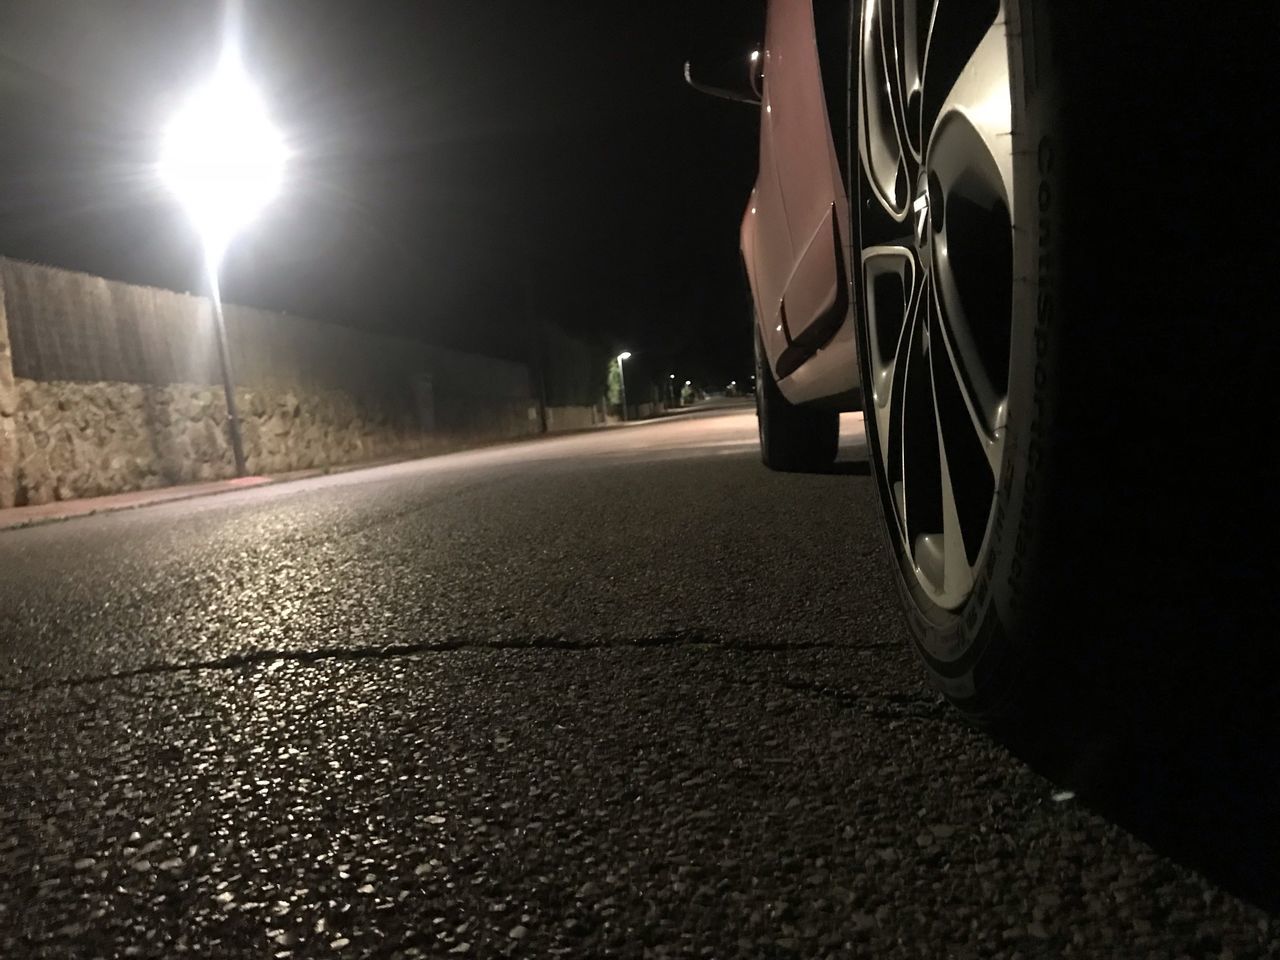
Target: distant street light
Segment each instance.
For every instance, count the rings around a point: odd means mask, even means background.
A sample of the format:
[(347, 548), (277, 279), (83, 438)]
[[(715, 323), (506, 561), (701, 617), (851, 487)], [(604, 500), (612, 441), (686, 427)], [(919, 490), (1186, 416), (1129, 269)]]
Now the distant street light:
[(629, 351), (624, 351), (617, 356), (620, 379), (620, 385), (622, 412), (622, 419), (624, 422), (628, 421), (625, 385), (624, 361), (632, 356)]
[(219, 265), (234, 234), (245, 225), (280, 191), (287, 153), (281, 136), (271, 123), (262, 100), (247, 75), (233, 44), (228, 45), (211, 80), (193, 94), (166, 130), (158, 171), (161, 179), (184, 206), (200, 234), (211, 293), (232, 446), (237, 476), (247, 474), (219, 284)]

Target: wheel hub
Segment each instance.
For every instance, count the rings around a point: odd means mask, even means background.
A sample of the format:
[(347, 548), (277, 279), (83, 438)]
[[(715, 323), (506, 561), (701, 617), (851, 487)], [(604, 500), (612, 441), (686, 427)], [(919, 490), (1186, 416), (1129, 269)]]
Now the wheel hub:
[(940, 181), (936, 174), (921, 169), (912, 205), (913, 232), (916, 250), (922, 268), (927, 271), (931, 268), (933, 236), (943, 230), (944, 198)]
[(912, 206), (913, 228), (916, 249), (920, 259), (921, 266), (927, 270), (929, 266), (932, 230), (931, 226), (929, 189), (926, 176), (921, 172)]

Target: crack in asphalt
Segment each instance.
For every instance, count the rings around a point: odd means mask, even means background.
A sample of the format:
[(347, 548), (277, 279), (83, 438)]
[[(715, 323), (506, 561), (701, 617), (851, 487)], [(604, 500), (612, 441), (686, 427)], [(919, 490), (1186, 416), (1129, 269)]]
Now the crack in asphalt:
[(454, 651), (535, 650), (577, 651), (611, 649), (648, 649), (668, 647), (713, 647), (747, 653), (833, 649), (842, 645), (831, 642), (795, 642), (752, 640), (727, 640), (695, 630), (676, 630), (630, 638), (580, 640), (561, 635), (551, 635), (509, 639), (479, 640), (464, 638), (380, 645), (325, 647), (292, 650), (274, 649), (250, 650), (217, 658), (171, 663), (153, 663), (118, 671), (80, 676), (47, 678), (24, 684), (0, 684), (0, 692), (15, 694), (38, 692), (54, 689), (69, 689), (140, 677), (205, 671), (236, 670), (274, 662), (290, 662), (306, 664), (334, 661), (387, 660)]

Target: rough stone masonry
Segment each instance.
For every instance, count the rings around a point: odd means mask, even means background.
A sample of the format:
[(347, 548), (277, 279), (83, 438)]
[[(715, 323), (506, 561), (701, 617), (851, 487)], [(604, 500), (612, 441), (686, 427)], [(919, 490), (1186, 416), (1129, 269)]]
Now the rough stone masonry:
[(16, 501), (15, 472), (18, 444), (15, 417), (18, 405), (18, 394), (13, 373), (7, 321), (3, 292), (0, 287), (0, 508), (14, 506)]
[[(6, 460), (12, 463), (12, 501), (21, 504), (33, 504), (233, 476), (222, 390), (190, 383), (160, 386), (111, 382), (40, 382), (18, 379), (14, 387), (16, 440)], [(237, 389), (248, 467), (251, 473), (276, 473), (426, 452), (432, 444), (419, 430), (392, 422), (385, 414), (362, 409), (352, 398), (337, 391), (324, 395)]]
[[(0, 259), (0, 507), (28, 505), (233, 476), (234, 470), (207, 300), (174, 292), (128, 285), (69, 271)], [(248, 469), (255, 473), (276, 473), (429, 453), (478, 441), (526, 435), (538, 427), (525, 366), (290, 316), (228, 305), (228, 322)]]

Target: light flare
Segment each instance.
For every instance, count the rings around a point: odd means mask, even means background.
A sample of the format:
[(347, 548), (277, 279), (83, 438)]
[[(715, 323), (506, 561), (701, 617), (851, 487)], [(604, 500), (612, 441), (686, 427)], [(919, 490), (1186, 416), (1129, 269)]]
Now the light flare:
[(208, 257), (217, 263), (235, 232), (248, 223), (279, 193), (288, 156), (284, 139), (272, 123), (263, 100), (246, 73), (237, 53), (225, 52), (211, 80), (194, 92), (165, 131), (159, 166), (160, 178), (186, 208), (203, 240)]

